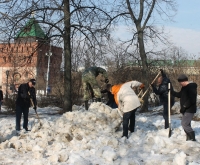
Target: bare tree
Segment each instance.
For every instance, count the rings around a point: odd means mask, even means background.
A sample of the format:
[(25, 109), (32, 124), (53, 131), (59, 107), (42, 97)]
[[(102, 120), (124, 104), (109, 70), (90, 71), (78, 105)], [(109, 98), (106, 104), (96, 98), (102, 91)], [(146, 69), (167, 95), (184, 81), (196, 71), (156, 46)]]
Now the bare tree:
[[(175, 6), (176, 6), (175, 1), (171, 0), (159, 0), (161, 1), (153, 0), (127, 0), (125, 1), (114, 1), (113, 10), (115, 14), (114, 20), (120, 20), (120, 25), (126, 25), (129, 29), (132, 34), (129, 40), (123, 43), (127, 43), (127, 51), (134, 52), (135, 49), (138, 49), (138, 52), (141, 59), (142, 73), (142, 78), (143, 76), (142, 82), (144, 82), (145, 86), (148, 87), (150, 82), (149, 70), (148, 69), (149, 65), (148, 62), (148, 58), (149, 52), (154, 53), (158, 50), (154, 46), (158, 46), (158, 40), (166, 44), (167, 40), (163, 34), (163, 29), (159, 30), (153, 26), (158, 19), (171, 19), (176, 11)], [(147, 102), (147, 96), (145, 99), (145, 103), (142, 110), (146, 111), (148, 109)]]
[(76, 1), (63, 0), (54, 1), (56, 0), (34, 0), (30, 1), (24, 0), (11, 0), (4, 3), (0, 4), (2, 10), (0, 13), (0, 19), (3, 24), (0, 25), (1, 29), (0, 33), (2, 37), (7, 39), (8, 42), (15, 37), (17, 33), (23, 26), (27, 20), (34, 16), (40, 24), (45, 30), (47, 38), (52, 40), (54, 43), (59, 44), (64, 47), (64, 106), (64, 111), (71, 111), (72, 109), (71, 82), (72, 84), (71, 71), (72, 66), (71, 65), (72, 57), (71, 55), (73, 51), (71, 48), (72, 42), (74, 37), (79, 36), (83, 42), (89, 43), (91, 48), (92, 46), (96, 50), (101, 48), (96, 46), (102, 38), (108, 34), (108, 30), (110, 17), (106, 11), (107, 10), (106, 6), (103, 7), (99, 2), (94, 0), (84, 1), (80, 0)]

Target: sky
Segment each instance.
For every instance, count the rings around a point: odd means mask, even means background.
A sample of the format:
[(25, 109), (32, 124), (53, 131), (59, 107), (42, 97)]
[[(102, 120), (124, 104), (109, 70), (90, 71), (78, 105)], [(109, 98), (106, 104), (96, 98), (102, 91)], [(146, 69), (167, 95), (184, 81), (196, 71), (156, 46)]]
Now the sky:
[[(136, 113), (136, 125), (134, 134), (129, 132), (129, 138), (122, 137), (122, 131), (121, 118), (116, 109), (112, 109), (103, 103), (97, 102), (92, 102), (87, 112), (82, 106), (73, 105), (73, 112), (67, 112), (62, 115), (54, 114), (60, 110), (56, 107), (50, 107), (38, 108), (39, 121), (36, 116), (34, 110), (30, 107), (29, 121), (28, 128), (32, 130), (26, 133), (23, 129), (19, 134), (15, 131), (15, 116), (9, 116), (4, 113), (6, 110), (4, 106), (2, 108), (3, 113), (0, 114), (0, 164), (5, 165), (86, 165), (175, 165), (200, 165), (200, 160), (199, 156), (200, 150), (200, 121), (192, 121), (191, 123), (196, 135), (197, 142), (191, 141), (186, 141), (186, 136), (181, 126), (181, 114), (178, 113), (180, 106), (178, 102), (173, 106), (173, 115), (171, 115), (172, 134), (169, 138), (169, 129), (164, 129), (164, 121), (162, 115), (162, 106), (151, 108), (148, 113), (139, 113), (139, 109)], [(200, 112), (199, 107), (195, 117), (200, 118)], [(198, 106), (200, 102), (200, 98), (198, 96)]]
[[(193, 1), (185, 0), (176, 0), (177, 4), (177, 12), (173, 19), (173, 22), (165, 21), (160, 21), (155, 24), (155, 25), (159, 27), (164, 26), (165, 30), (165, 31), (168, 35), (168, 39), (176, 46), (183, 49), (190, 55), (197, 57), (197, 55), (200, 59), (200, 21), (199, 23), (200, 17), (200, 9), (199, 11), (200, 1), (198, 0), (191, 0)], [(130, 33), (128, 33), (125, 26), (120, 26), (122, 27), (118, 27), (118, 28), (114, 34), (115, 37), (123, 40), (130, 37)]]
[(200, 17), (200, 9), (199, 11), (200, 1), (198, 0), (191, 0), (193, 1), (185, 0), (177, 0), (177, 5), (178, 3), (177, 10), (177, 14), (174, 18), (174, 22), (168, 23), (170, 22), (165, 23), (166, 28), (170, 30), (171, 35), (171, 39), (177, 46), (181, 47), (187, 51), (188, 53), (198, 55), (200, 58), (200, 21), (199, 23)]

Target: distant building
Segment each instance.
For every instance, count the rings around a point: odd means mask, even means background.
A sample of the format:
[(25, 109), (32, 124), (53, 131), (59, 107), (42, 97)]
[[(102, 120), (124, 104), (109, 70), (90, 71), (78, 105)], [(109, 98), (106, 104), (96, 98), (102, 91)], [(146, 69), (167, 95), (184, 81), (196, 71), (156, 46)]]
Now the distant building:
[[(12, 43), (0, 43), (0, 85), (6, 94), (6, 88), (9, 94), (15, 91), (15, 87), (22, 83), (27, 82), (31, 78), (35, 78), (37, 81), (36, 87), (37, 91), (41, 92), (41, 93), (45, 94), (47, 89), (48, 88), (48, 90), (53, 88), (53, 83), (57, 76), (60, 76), (60, 68), (62, 60), (63, 48), (51, 45), (49, 40), (42, 29), (38, 23), (35, 18), (31, 18), (27, 23), (21, 30), (17, 35)], [(47, 86), (47, 82), (48, 56), (49, 54), (53, 54), (50, 56), (49, 75), (48, 87)]]

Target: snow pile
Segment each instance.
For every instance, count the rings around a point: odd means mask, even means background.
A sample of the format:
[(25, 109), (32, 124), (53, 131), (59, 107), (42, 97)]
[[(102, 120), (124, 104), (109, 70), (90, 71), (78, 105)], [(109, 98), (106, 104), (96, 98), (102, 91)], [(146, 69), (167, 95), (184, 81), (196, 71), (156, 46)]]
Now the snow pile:
[[(27, 133), (22, 130), (20, 135), (16, 137), (15, 124), (15, 117), (11, 118), (0, 118), (0, 135), (2, 143), (0, 145), (0, 160), (1, 164), (11, 164), (20, 165), (24, 164), (35, 165), (43, 165), (50, 164), (55, 165), (59, 164), (64, 165), (90, 165), (92, 164), (107, 165), (111, 164), (116, 165), (139, 164), (144, 165), (168, 165), (166, 164), (178, 165), (189, 164), (187, 165), (200, 164), (199, 156), (200, 148), (200, 143), (198, 142), (186, 141), (185, 133), (181, 126), (181, 122), (178, 116), (172, 116), (172, 136), (168, 138), (169, 129), (164, 129), (164, 122), (163, 118), (159, 112), (155, 112), (161, 110), (161, 106), (149, 113), (143, 113), (136, 112), (136, 125), (134, 134), (129, 132), (129, 137), (127, 140), (125, 137), (121, 138), (122, 132), (122, 126), (120, 126), (119, 130), (115, 131), (121, 122), (121, 119), (116, 109), (112, 109), (104, 104), (99, 102), (100, 103), (92, 103), (87, 112), (84, 108), (79, 106), (73, 106), (73, 112), (68, 112), (60, 116), (53, 116), (46, 113), (45, 116), (40, 115), (41, 117), (42, 128), (37, 119), (33, 116), (29, 118), (29, 127), (31, 131)], [(200, 141), (200, 135), (199, 122), (192, 121), (192, 125), (195, 131), (197, 141)], [(37, 109), (40, 111), (45, 109)]]
[(174, 102), (176, 103), (172, 106), (171, 110), (172, 114), (180, 114), (180, 102)]
[[(68, 161), (73, 164), (77, 164), (77, 161), (83, 164), (87, 164), (88, 163), (83, 157), (73, 154), (69, 157), (70, 152), (65, 150), (71, 145), (75, 152), (81, 150), (91, 150), (94, 145), (101, 147), (102, 142), (113, 147), (109, 148), (105, 148), (100, 150), (96, 150), (97, 154), (100, 154), (104, 158), (109, 161), (116, 159), (116, 154), (113, 148), (117, 147), (118, 142), (112, 135), (115, 131), (121, 124), (121, 119), (116, 109), (112, 109), (106, 105), (100, 102), (98, 103), (92, 103), (88, 111), (84, 110), (77, 107), (76, 111), (74, 106), (74, 112), (68, 112), (64, 114), (59, 118), (55, 121), (44, 119), (42, 121), (42, 128), (36, 119), (29, 122), (32, 126), (31, 132), (27, 133), (22, 130), (20, 136), (16, 136), (16, 131), (12, 128), (6, 130), (9, 132), (5, 132), (0, 135), (2, 143), (0, 145), (0, 149), (5, 149), (12, 148), (23, 153), (24, 152), (32, 151), (32, 156), (36, 159), (40, 159), (46, 157), (52, 162), (63, 162), (69, 159)], [(100, 141), (94, 141), (98, 137)]]

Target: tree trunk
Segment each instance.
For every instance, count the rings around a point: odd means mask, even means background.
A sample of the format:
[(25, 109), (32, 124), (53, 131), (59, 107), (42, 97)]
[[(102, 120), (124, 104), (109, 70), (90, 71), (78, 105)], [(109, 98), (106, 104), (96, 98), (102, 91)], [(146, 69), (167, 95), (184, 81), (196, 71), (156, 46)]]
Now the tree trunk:
[(64, 32), (64, 67), (64, 101), (63, 110), (64, 112), (71, 111), (72, 111), (72, 104), (71, 95), (72, 91), (71, 86), (71, 54), (70, 37), (70, 7), (69, 0), (64, 0), (64, 27), (65, 25)]
[[(138, 28), (138, 37), (139, 49), (140, 55), (142, 62), (142, 81), (145, 85), (146, 88), (148, 88), (149, 84), (149, 74), (148, 69), (147, 58), (144, 45), (143, 32), (144, 31), (140, 29), (142, 28)], [(148, 98), (149, 92), (147, 92), (144, 98), (144, 103), (141, 109), (141, 113), (142, 112), (148, 111)]]

